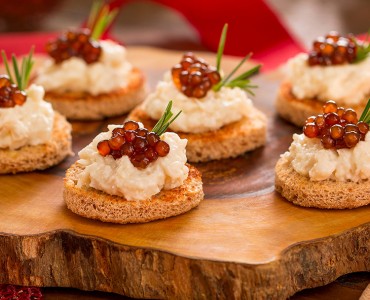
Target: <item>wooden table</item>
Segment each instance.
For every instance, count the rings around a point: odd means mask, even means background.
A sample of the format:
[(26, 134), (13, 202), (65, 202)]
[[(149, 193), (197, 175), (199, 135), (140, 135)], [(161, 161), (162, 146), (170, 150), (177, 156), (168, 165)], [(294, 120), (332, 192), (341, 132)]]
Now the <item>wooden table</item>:
[[(255, 80), (260, 87), (256, 93), (255, 104), (269, 116), (268, 142), (266, 146), (238, 158), (196, 165), (202, 171), (206, 198), (199, 207), (181, 216), (144, 224), (120, 225), (102, 223), (77, 216), (67, 209), (62, 198), (64, 172), (78, 157), (70, 157), (58, 166), (42, 172), (0, 177), (0, 211), (6, 212), (0, 220), (0, 269), (8, 271), (0, 273), (0, 283), (48, 286), (73, 287), (85, 290), (96, 290), (112, 292), (133, 297), (158, 298), (191, 297), (217, 298), (285, 298), (300, 290), (327, 284), (346, 273), (370, 270), (369, 234), (370, 230), (370, 207), (340, 211), (329, 211), (296, 207), (282, 198), (274, 190), (274, 166), (280, 154), (288, 149), (292, 133), (301, 131), (279, 119), (275, 114), (273, 104), (280, 77), (272, 74), (258, 76)], [(173, 64), (179, 60), (179, 53), (148, 48), (133, 47), (129, 51), (129, 59), (146, 72), (151, 88)], [(76, 153), (109, 124), (123, 122), (124, 116), (100, 122), (74, 122), (73, 148)], [(225, 58), (223, 65), (229, 71), (237, 61), (232, 58)], [(212, 62), (213, 56), (205, 53), (205, 58)]]

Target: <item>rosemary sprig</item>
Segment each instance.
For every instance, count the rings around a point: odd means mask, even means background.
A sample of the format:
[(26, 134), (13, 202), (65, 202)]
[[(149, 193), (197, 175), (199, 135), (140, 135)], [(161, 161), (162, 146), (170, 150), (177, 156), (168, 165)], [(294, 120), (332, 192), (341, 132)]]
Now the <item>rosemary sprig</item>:
[[(232, 70), (230, 74), (225, 77), (217, 84), (213, 88), (214, 91), (219, 91), (223, 86), (230, 87), (238, 87), (244, 90), (253, 95), (255, 94), (249, 89), (257, 87), (256, 85), (250, 85), (248, 78), (254, 74), (259, 72), (261, 65), (258, 65), (248, 70), (235, 78), (231, 79), (232, 77), (239, 69), (244, 63), (246, 61), (252, 56), (252, 53), (249, 53), (242, 59), (236, 67)], [(225, 24), (223, 28), (218, 48), (217, 57), (217, 71), (221, 70), (220, 69), (221, 61), (224, 49), (227, 34), (228, 24)]]
[(167, 106), (162, 116), (153, 128), (151, 132), (155, 132), (158, 136), (161, 136), (167, 129), (171, 123), (175, 121), (175, 119), (179, 116), (182, 111), (179, 111), (179, 112), (176, 116), (171, 119), (171, 118), (173, 115), (172, 111), (171, 113), (172, 105), (172, 101), (170, 101)]
[(365, 40), (361, 43), (357, 42), (357, 40), (355, 40), (355, 41), (357, 48), (356, 58), (355, 62), (359, 62), (367, 58), (370, 52), (370, 30), (369, 30), (366, 35)]
[(370, 99), (369, 99), (367, 104), (359, 120), (360, 121), (362, 121), (370, 125)]
[(12, 83), (17, 85), (20, 90), (25, 90), (25, 89), (28, 85), (29, 80), (31, 72), (34, 62), (32, 59), (33, 54), (34, 50), (34, 47), (32, 47), (28, 56), (23, 58), (22, 61), (21, 65), (21, 69), (19, 69), (19, 68), (16, 57), (13, 53), (12, 56), (12, 62), (13, 72), (15, 77), (13, 77), (9, 64), (6, 54), (4, 50), (1, 51), (1, 53), (7, 74), (9, 78)]
[(101, 0), (96, 0), (93, 4), (88, 19), (87, 24), (87, 28), (89, 28), (91, 32), (91, 37), (96, 40), (98, 40), (113, 21), (117, 15), (119, 9), (114, 9), (110, 11), (109, 5), (105, 3)]
[(254, 74), (259, 72), (259, 71), (261, 67), (261, 65), (258, 65), (250, 69), (233, 79), (233, 81), (244, 80), (245, 80)]
[(103, 3), (102, 1), (94, 1), (91, 8), (88, 18), (86, 26), (91, 29), (94, 25), (96, 21), (98, 14), (102, 7)]
[(10, 70), (8, 61), (4, 50), (2, 50), (1, 53), (3, 59), (3, 63), (5, 67), (7, 73), (11, 82), (14, 84), (15, 82), (12, 76), (12, 74)]
[(221, 61), (223, 53), (226, 40), (227, 32), (228, 28), (228, 24), (225, 24), (223, 28), (219, 44), (217, 54), (217, 65), (216, 63), (217, 72), (219, 72), (220, 71)]

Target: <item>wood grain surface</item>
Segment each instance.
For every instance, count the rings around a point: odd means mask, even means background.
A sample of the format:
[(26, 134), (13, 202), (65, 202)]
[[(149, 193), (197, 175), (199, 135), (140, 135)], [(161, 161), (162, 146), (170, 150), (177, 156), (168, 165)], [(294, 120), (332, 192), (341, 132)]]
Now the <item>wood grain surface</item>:
[[(0, 273), (0, 283), (45, 286), (74, 287), (79, 289), (107, 291), (137, 298), (248, 298), (252, 299), (273, 298), (285, 298), (300, 290), (326, 284), (347, 273), (361, 271), (370, 271), (370, 207), (348, 210), (321, 210), (297, 207), (282, 198), (274, 190), (274, 166), (278, 158), (290, 146), (292, 133), (301, 131), (276, 117), (273, 104), (280, 77), (276, 74), (256, 76), (255, 81), (260, 86), (254, 98), (255, 105), (269, 116), (268, 142), (266, 146), (237, 158), (196, 165), (202, 171), (206, 198), (199, 207), (180, 216), (145, 224), (117, 225), (86, 219), (74, 214), (67, 209), (62, 198), (64, 172), (78, 157), (70, 157), (61, 164), (46, 171), (0, 177), (0, 269), (8, 271)], [(129, 51), (129, 59), (146, 73), (151, 90), (166, 70), (179, 60), (181, 53), (133, 46)], [(124, 116), (99, 122), (73, 122), (73, 148), (75, 153), (88, 144), (95, 135), (106, 128), (108, 123), (122, 123)], [(230, 57), (223, 60), (224, 69), (229, 70), (238, 61)], [(203, 54), (210, 62), (214, 61), (214, 55)]]

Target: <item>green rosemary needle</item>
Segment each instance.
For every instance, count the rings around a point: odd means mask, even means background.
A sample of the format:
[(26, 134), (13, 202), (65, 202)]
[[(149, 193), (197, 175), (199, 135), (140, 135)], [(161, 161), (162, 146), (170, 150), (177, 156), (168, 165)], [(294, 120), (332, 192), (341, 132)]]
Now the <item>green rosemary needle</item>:
[(13, 77), (9, 64), (6, 54), (4, 50), (1, 51), (1, 53), (6, 71), (9, 78), (12, 83), (17, 85), (20, 90), (25, 90), (28, 85), (29, 80), (31, 72), (34, 62), (32, 59), (33, 54), (34, 50), (34, 47), (32, 47), (27, 57), (23, 57), (21, 65), (21, 69), (19, 69), (18, 63), (15, 55), (13, 53), (11, 58), (12, 60), (12, 67), (14, 75), (14, 77)]
[(102, 0), (98, 0), (94, 2), (89, 15), (87, 23), (87, 28), (89, 28), (91, 32), (91, 37), (96, 40), (99, 40), (105, 31), (113, 21), (117, 15), (119, 9), (114, 9), (110, 11), (109, 5), (104, 3)]
[[(236, 67), (232, 70), (230, 74), (225, 77), (217, 84), (213, 86), (213, 90), (217, 92), (224, 86), (229, 87), (238, 87), (244, 90), (253, 95), (254, 95), (250, 88), (254, 88), (258, 86), (254, 85), (250, 85), (248, 78), (255, 74), (259, 72), (261, 65), (258, 65), (250, 69), (238, 76), (232, 79), (232, 77), (239, 69), (252, 55), (252, 53), (249, 53), (242, 59)], [(217, 57), (217, 63), (216, 67), (218, 72), (219, 72), (221, 64), (222, 57), (225, 45), (228, 27), (228, 24), (225, 24), (222, 31), (218, 48)]]
[(359, 62), (367, 58), (370, 52), (370, 40), (369, 38), (370, 34), (370, 30), (369, 30), (366, 35), (365, 40), (361, 43), (359, 43), (356, 39), (355, 41), (357, 48), (356, 58), (355, 62)]
[(369, 99), (367, 104), (359, 120), (360, 121), (362, 121), (370, 125), (370, 99)]
[(158, 121), (154, 127), (153, 126), (152, 132), (156, 133), (159, 136), (161, 136), (167, 129), (171, 123), (175, 121), (175, 119), (179, 116), (182, 111), (179, 111), (177, 115), (171, 119), (171, 118), (173, 115), (172, 110), (171, 112), (172, 106), (172, 101), (170, 101), (167, 106), (162, 116)]

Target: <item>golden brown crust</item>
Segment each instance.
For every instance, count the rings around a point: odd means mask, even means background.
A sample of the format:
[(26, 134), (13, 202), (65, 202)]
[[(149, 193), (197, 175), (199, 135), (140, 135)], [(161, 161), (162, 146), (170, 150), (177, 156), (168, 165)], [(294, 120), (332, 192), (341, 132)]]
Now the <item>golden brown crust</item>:
[(182, 185), (176, 188), (169, 190), (163, 190), (148, 200), (136, 201), (129, 201), (122, 197), (110, 195), (104, 192), (92, 188), (86, 187), (80, 188), (76, 186), (78, 174), (83, 170), (83, 166), (76, 163), (67, 170), (64, 182), (64, 199), (69, 209), (75, 213), (88, 218), (97, 219), (105, 222), (122, 223), (120, 224), (131, 223), (142, 223), (178, 215), (184, 213), (197, 206), (204, 197), (201, 174), (195, 167), (188, 165), (189, 169), (189, 175)]
[(135, 68), (131, 72), (127, 86), (108, 93), (104, 93), (96, 95), (92, 95), (86, 92), (66, 92), (62, 93), (51, 91), (46, 91), (45, 96), (45, 100), (52, 103), (54, 109), (65, 115), (68, 119), (85, 120), (99, 120), (108, 117), (125, 114), (131, 110), (137, 105), (144, 100), (147, 93), (147, 90), (143, 73), (139, 69)]
[(330, 180), (318, 181), (311, 181), (308, 177), (301, 175), (295, 171), (289, 162), (284, 158), (280, 158), (275, 167), (275, 187), (278, 192), (289, 201), (301, 206), (329, 209), (349, 209), (367, 205), (370, 204), (370, 180), (364, 180), (358, 183), (352, 182), (338, 182)]
[(32, 146), (25, 146), (16, 150), (0, 149), (0, 174), (26, 172), (46, 169), (59, 163), (68, 155), (72, 153), (71, 148), (71, 126), (61, 114), (55, 112), (54, 125), (51, 140), (44, 144)]
[[(189, 140), (186, 149), (188, 161), (193, 162), (202, 162), (227, 158), (234, 157), (255, 149), (264, 145), (266, 141), (266, 131), (267, 123), (266, 116), (260, 111), (255, 108), (250, 112), (251, 118), (244, 118), (241, 120), (224, 126), (218, 130), (201, 133), (189, 133), (177, 132), (180, 137)], [(156, 121), (150, 118), (143, 109), (139, 106), (130, 113), (127, 119), (139, 121), (143, 123), (146, 128), (152, 129)]]
[[(324, 102), (317, 99), (299, 99), (294, 96), (292, 92), (292, 87), (290, 82), (283, 82), (280, 86), (277, 97), (276, 104), (276, 109), (280, 116), (290, 122), (298, 126), (303, 126), (307, 118), (313, 115), (321, 114)], [(365, 107), (366, 101), (364, 104), (351, 107), (359, 114), (361, 114)], [(337, 101), (338, 105), (343, 105), (338, 101)]]

